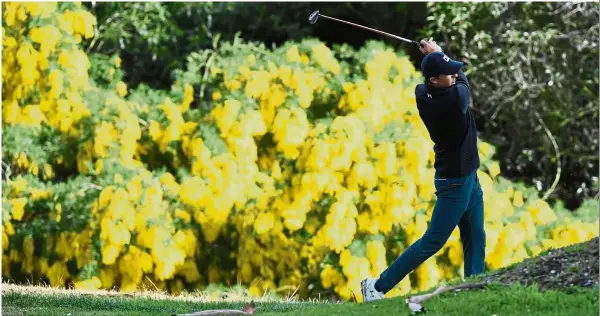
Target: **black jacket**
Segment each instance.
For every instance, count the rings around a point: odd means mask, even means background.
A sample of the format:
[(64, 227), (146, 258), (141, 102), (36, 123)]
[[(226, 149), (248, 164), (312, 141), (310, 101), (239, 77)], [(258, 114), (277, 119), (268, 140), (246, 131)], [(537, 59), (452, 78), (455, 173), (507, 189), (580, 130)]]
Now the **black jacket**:
[(417, 85), (415, 91), (417, 108), (434, 144), (436, 177), (460, 177), (465, 176), (478, 169), (480, 164), (477, 146), (477, 134), (475, 121), (469, 107), (470, 99), (470, 85), (464, 73), (461, 69), (456, 80), (456, 84), (448, 88), (437, 88), (422, 84)]

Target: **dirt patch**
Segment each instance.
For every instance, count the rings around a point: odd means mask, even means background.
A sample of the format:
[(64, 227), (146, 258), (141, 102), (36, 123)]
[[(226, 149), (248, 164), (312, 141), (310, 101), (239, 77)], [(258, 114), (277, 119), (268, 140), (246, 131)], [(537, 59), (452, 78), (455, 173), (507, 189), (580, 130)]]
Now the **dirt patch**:
[(537, 285), (540, 290), (554, 289), (557, 290), (572, 287), (591, 287), (598, 285), (599, 277), (599, 239), (596, 237), (588, 241), (562, 248), (552, 250), (546, 253), (534, 258), (527, 259), (520, 263), (513, 266), (490, 273), (486, 279), (504, 284), (510, 284), (519, 283), (525, 285)]

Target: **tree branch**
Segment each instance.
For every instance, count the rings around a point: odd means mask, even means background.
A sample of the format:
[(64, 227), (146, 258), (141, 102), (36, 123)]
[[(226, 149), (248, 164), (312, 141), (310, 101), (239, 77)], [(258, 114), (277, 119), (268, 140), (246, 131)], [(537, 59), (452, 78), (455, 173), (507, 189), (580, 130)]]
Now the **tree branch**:
[(447, 286), (443, 284), (437, 289), (433, 292), (428, 294), (419, 295), (407, 298), (405, 301), (413, 313), (420, 312), (424, 311), (422, 305), (423, 302), (430, 299), (435, 296), (439, 295), (445, 292), (457, 290), (466, 289), (484, 288), (490, 283), (487, 280), (480, 283), (471, 283), (461, 284), (453, 286)]
[(534, 110), (534, 114), (550, 139), (552, 144), (554, 147), (556, 154), (557, 165), (557, 169), (554, 181), (550, 188), (549, 188), (541, 199), (546, 200), (549, 196), (555, 189), (559, 181), (562, 170), (561, 161), (561, 157), (559, 149), (555, 138), (547, 127), (545, 123), (537, 111)]
[(207, 78), (212, 62), (212, 61), (216, 54), (217, 53), (213, 51), (210, 56), (205, 66), (205, 70), (202, 78), (202, 82), (200, 91), (200, 95), (199, 99), (202, 100), (204, 96), (204, 91)]

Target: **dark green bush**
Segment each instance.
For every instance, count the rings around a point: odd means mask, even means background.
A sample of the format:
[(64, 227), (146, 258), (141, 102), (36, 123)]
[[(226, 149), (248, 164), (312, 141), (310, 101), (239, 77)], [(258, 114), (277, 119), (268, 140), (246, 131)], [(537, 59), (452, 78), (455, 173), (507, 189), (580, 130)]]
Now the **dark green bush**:
[[(381, 35), (344, 24), (323, 19), (313, 26), (308, 21), (308, 15), (318, 9), (323, 14), (412, 38), (425, 21), (425, 3), (356, 3), (312, 2), (279, 3), (227, 2), (161, 2), (149, 3), (127, 2), (101, 2), (94, 5), (85, 4), (98, 19), (97, 36), (86, 44), (88, 54), (97, 53), (111, 55), (117, 53), (122, 57), (126, 85), (133, 87), (143, 83), (155, 88), (170, 89), (174, 79), (172, 72), (187, 66), (186, 58), (193, 52), (211, 48), (214, 40), (220, 37), (224, 41), (233, 41), (237, 34), (244, 40), (263, 42), (268, 47), (282, 44), (287, 41), (300, 41), (309, 37), (316, 37), (328, 44), (348, 43), (358, 49), (369, 39), (382, 39), (398, 48), (406, 49), (405, 43)], [(414, 53), (420, 54), (415, 48)]]

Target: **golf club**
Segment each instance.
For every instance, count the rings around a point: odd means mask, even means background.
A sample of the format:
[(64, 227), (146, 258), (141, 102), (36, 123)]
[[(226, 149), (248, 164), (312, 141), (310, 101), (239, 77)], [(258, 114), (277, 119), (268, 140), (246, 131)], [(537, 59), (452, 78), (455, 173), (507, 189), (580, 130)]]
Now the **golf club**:
[(336, 21), (341, 22), (348, 24), (368, 30), (375, 32), (392, 37), (393, 38), (401, 40), (410, 43), (420, 45), (420, 43), (419, 42), (408, 39), (398, 36), (381, 31), (371, 28), (339, 19), (334, 18), (320, 14), (318, 10), (309, 15), (309, 21), (311, 24), (315, 24), (319, 17), (322, 17)]

